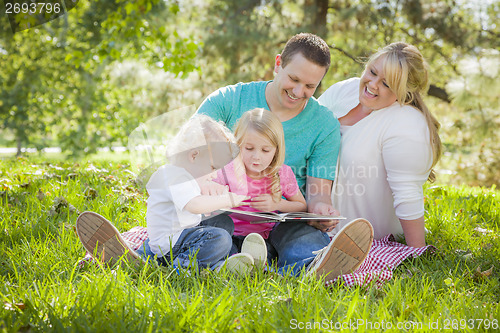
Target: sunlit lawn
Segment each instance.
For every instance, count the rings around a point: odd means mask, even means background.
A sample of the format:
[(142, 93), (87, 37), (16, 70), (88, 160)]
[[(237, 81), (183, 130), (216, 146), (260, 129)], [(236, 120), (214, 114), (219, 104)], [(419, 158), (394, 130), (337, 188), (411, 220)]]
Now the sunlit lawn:
[(70, 163), (62, 158), (47, 160), (35, 157), (28, 159), (0, 159), (0, 285), (1, 305), (0, 330), (9, 332), (28, 331), (96, 331), (119, 332), (174, 331), (288, 331), (292, 329), (361, 331), (428, 331), (433, 328), (466, 331), (498, 330), (500, 290), (500, 192), (494, 189), (430, 185), (426, 189), (428, 242), (438, 248), (436, 255), (410, 260), (396, 270), (393, 279), (380, 289), (370, 286), (366, 288), (324, 287), (324, 283), (304, 276), (297, 278), (264, 273), (238, 278), (223, 272), (177, 272), (149, 265), (137, 270), (124, 264), (112, 268), (94, 265), (79, 268), (77, 263), (86, 254), (74, 231), (74, 224), (79, 212), (89, 210), (98, 212), (111, 220), (122, 232), (138, 225), (145, 226), (145, 191), (137, 186), (126, 162), (106, 162), (99, 158), (91, 162)]

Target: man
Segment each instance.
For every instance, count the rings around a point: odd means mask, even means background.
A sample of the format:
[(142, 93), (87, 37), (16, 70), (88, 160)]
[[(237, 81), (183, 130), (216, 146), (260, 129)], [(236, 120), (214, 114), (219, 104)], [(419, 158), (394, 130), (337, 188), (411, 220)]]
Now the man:
[[(243, 113), (255, 108), (268, 109), (276, 115), (282, 123), (285, 136), (286, 154), (285, 163), (291, 167), (295, 174), (300, 188), (307, 200), (309, 212), (324, 215), (338, 215), (332, 207), (331, 194), (340, 142), (340, 125), (332, 112), (318, 103), (313, 94), (330, 67), (330, 55), (328, 46), (320, 37), (307, 33), (302, 33), (292, 37), (285, 46), (282, 53), (276, 56), (274, 65), (275, 77), (272, 81), (242, 83), (222, 88), (208, 96), (199, 108), (197, 112), (223, 122), (232, 130)], [(291, 269), (296, 275), (303, 266), (309, 265), (309, 271), (318, 275), (331, 273), (324, 267), (339, 266), (329, 261), (333, 260), (332, 251), (339, 246), (331, 242), (326, 232), (332, 230), (339, 221), (333, 219), (329, 221), (304, 223), (283, 223), (274, 228), (269, 237), (269, 241), (278, 253), (278, 266), (283, 270)], [(346, 273), (355, 268), (363, 261), (369, 248), (362, 244), (364, 256), (347, 261), (354, 263), (348, 266), (339, 269)], [(326, 248), (317, 256), (314, 264), (310, 265), (315, 256), (313, 252)], [(344, 237), (344, 232), (340, 231), (340, 236)]]

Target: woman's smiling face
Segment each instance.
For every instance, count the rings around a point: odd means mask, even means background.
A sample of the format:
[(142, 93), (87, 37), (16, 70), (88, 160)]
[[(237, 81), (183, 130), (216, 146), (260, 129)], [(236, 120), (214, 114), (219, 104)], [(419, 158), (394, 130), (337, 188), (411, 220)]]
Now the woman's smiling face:
[(371, 110), (378, 110), (392, 105), (397, 99), (396, 95), (392, 91), (386, 83), (383, 68), (384, 57), (383, 56), (375, 60), (366, 68), (360, 81), (359, 98), (361, 105)]

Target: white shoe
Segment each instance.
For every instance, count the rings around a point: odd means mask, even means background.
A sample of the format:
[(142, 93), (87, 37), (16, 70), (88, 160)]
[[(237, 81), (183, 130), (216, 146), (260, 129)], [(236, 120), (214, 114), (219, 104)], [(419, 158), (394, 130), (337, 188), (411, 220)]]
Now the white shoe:
[(240, 253), (233, 255), (226, 259), (224, 263), (221, 267), (225, 266), (227, 270), (233, 273), (240, 275), (249, 274), (252, 270), (254, 265), (254, 261), (252, 257), (248, 254), (244, 253)]
[(328, 246), (318, 251), (316, 256), (307, 268), (307, 275), (314, 275), (317, 277), (325, 276), (326, 281), (331, 280), (341, 275), (350, 273), (358, 268), (365, 259), (370, 249), (373, 242), (373, 229), (370, 223), (364, 219), (355, 219), (343, 227), (334, 237)]
[(127, 244), (118, 231), (109, 221), (97, 213), (91, 212), (84, 212), (77, 218), (76, 225), (76, 231), (78, 236), (86, 250), (96, 259), (113, 265), (122, 257), (135, 264), (143, 261), (133, 250), (129, 248)]
[(253, 258), (255, 266), (260, 270), (264, 269), (265, 265), (267, 261), (267, 248), (266, 243), (264, 239), (260, 234), (256, 233), (249, 233), (245, 238), (242, 244), (241, 253), (247, 253)]

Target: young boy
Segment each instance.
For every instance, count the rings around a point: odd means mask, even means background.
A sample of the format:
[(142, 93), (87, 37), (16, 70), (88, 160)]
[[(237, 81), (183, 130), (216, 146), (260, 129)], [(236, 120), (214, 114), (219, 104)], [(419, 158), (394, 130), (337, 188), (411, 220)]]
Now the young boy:
[[(223, 208), (239, 206), (248, 197), (227, 192), (221, 195), (201, 195), (200, 184), (216, 177), (216, 170), (230, 161), (237, 154), (232, 144), (234, 140), (232, 135), (224, 126), (207, 116), (199, 115), (189, 120), (182, 128), (170, 144), (168, 149), (170, 164), (163, 165), (152, 175), (146, 186), (149, 195), (146, 219), (149, 238), (137, 253), (131, 250), (111, 223), (96, 213), (88, 212), (81, 214), (77, 220), (77, 232), (86, 249), (91, 253), (102, 255), (102, 260), (113, 262), (123, 255), (127, 256), (129, 260), (137, 260), (140, 256), (155, 256), (160, 264), (165, 265), (171, 262), (174, 267), (188, 267), (195, 260), (196, 265), (201, 268), (217, 269), (224, 264), (232, 271), (243, 273), (248, 272), (252, 269), (254, 262), (251, 254), (243, 253), (234, 255), (225, 260), (231, 250), (232, 240), (230, 235), (225, 229), (213, 226), (200, 225), (202, 215)], [(211, 225), (226, 225), (233, 222), (227, 215), (220, 215), (211, 218), (216, 220)]]

